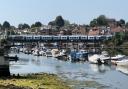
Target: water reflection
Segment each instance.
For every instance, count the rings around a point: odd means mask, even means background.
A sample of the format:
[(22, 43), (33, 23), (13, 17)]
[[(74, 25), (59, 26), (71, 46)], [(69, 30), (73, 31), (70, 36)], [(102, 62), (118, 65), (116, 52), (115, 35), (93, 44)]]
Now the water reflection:
[[(102, 84), (109, 86), (111, 86), (111, 88), (109, 89), (127, 89), (127, 84), (126, 84), (128, 81), (128, 76), (124, 75), (124, 74), (119, 72), (122, 67), (121, 68), (119, 67), (114, 66), (100, 65), (99, 66), (95, 64), (90, 64), (86, 62), (82, 63), (72, 63), (69, 61), (61, 61), (51, 57), (51, 59), (49, 56), (49, 58), (41, 56), (42, 57), (37, 57), (32, 55), (28, 55), (21, 53), (16, 55), (20, 58), (18, 62), (10, 62), (10, 72), (16, 74), (21, 73), (19, 74), (34, 73), (44, 72), (47, 73), (52, 73), (56, 74), (62, 78), (66, 80), (70, 80), (85, 81), (89, 80), (90, 81), (97, 81)], [(120, 85), (116, 85), (119, 83), (120, 83)], [(119, 71), (117, 71), (118, 69)], [(127, 68), (126, 69), (127, 71)]]
[(90, 63), (90, 67), (92, 71), (100, 73), (104, 73), (108, 71), (115, 70), (116, 68), (116, 66), (107, 65), (101, 64), (103, 65), (91, 64)]

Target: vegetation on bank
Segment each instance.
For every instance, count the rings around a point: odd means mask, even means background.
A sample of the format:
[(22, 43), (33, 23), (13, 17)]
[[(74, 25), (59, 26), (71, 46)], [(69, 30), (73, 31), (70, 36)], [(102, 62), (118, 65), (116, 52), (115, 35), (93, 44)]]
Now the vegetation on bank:
[(102, 44), (105, 46), (103, 47), (107, 49), (104, 49), (109, 52), (111, 55), (120, 54), (128, 55), (128, 32), (119, 32), (115, 34), (116, 35), (111, 38), (113, 39), (103, 41)]
[(15, 76), (7, 78), (1, 78), (0, 81), (0, 89), (69, 89), (71, 88), (59, 78), (55, 75), (53, 74), (48, 74), (45, 73), (41, 74), (35, 74), (20, 76)]

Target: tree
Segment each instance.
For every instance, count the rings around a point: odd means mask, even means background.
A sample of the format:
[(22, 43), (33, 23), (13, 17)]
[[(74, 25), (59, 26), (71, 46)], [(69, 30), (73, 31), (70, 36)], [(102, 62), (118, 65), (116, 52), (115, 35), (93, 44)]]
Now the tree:
[(90, 23), (90, 26), (93, 27), (97, 26), (97, 19), (93, 19)]
[(2, 28), (2, 25), (0, 23), (0, 28)]
[(18, 25), (18, 29), (22, 30), (28, 28), (29, 30), (30, 26), (28, 24), (24, 23), (25, 24), (20, 24)]
[(23, 28), (23, 29), (28, 28), (29, 30), (30, 26), (28, 24), (24, 23)]
[(121, 21), (117, 21), (117, 26), (122, 26), (120, 27), (125, 26), (125, 20), (121, 19), (119, 20)]
[(115, 44), (117, 45), (121, 45), (122, 44), (125, 37), (125, 34), (121, 32), (117, 33), (115, 35)]
[(1, 28), (3, 28), (1, 24), (0, 25), (0, 30), (5, 30)]
[(68, 20), (64, 20), (64, 25), (66, 26), (70, 25), (70, 22)]
[(40, 22), (35, 22), (35, 27), (41, 27), (42, 25), (42, 23)]
[(121, 21), (119, 21), (121, 25), (125, 25), (125, 20), (121, 19), (119, 20)]
[(56, 26), (55, 21), (52, 21), (48, 23), (48, 25), (55, 26), (55, 24)]
[(34, 28), (35, 26), (35, 24), (33, 24), (32, 23), (31, 28)]
[(59, 28), (64, 26), (64, 18), (63, 20), (62, 16), (57, 16), (55, 20), (56, 27), (57, 25)]
[(19, 24), (18, 27), (18, 29), (22, 30), (23, 28), (23, 24)]
[(100, 15), (97, 19), (97, 25), (102, 26), (104, 26), (108, 25), (107, 20), (105, 15)]
[(6, 21), (4, 22), (2, 27), (4, 28), (2, 29), (9, 29), (10, 27), (10, 23)]
[(128, 21), (125, 25), (126, 28), (128, 28)]

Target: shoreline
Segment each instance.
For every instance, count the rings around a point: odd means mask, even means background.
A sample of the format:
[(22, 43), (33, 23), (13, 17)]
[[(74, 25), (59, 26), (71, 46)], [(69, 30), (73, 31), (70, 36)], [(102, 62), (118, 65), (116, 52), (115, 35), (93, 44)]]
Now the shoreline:
[(15, 75), (5, 78), (7, 77), (4, 77), (0, 78), (0, 89), (71, 89), (61, 78), (54, 74), (40, 73), (38, 73), (36, 74), (20, 75), (15, 76)]

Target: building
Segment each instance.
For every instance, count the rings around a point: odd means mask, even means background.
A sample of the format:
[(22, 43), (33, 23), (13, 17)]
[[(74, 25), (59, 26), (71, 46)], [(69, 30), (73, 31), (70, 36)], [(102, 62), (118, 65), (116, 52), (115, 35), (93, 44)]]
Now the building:
[(125, 28), (124, 30), (123, 28), (119, 26), (115, 28), (112, 28), (111, 30), (111, 34), (114, 35), (116, 34), (114, 33), (125, 32)]
[(72, 35), (87, 35), (88, 33), (85, 27), (79, 26), (80, 27), (76, 27), (73, 31), (72, 29)]

